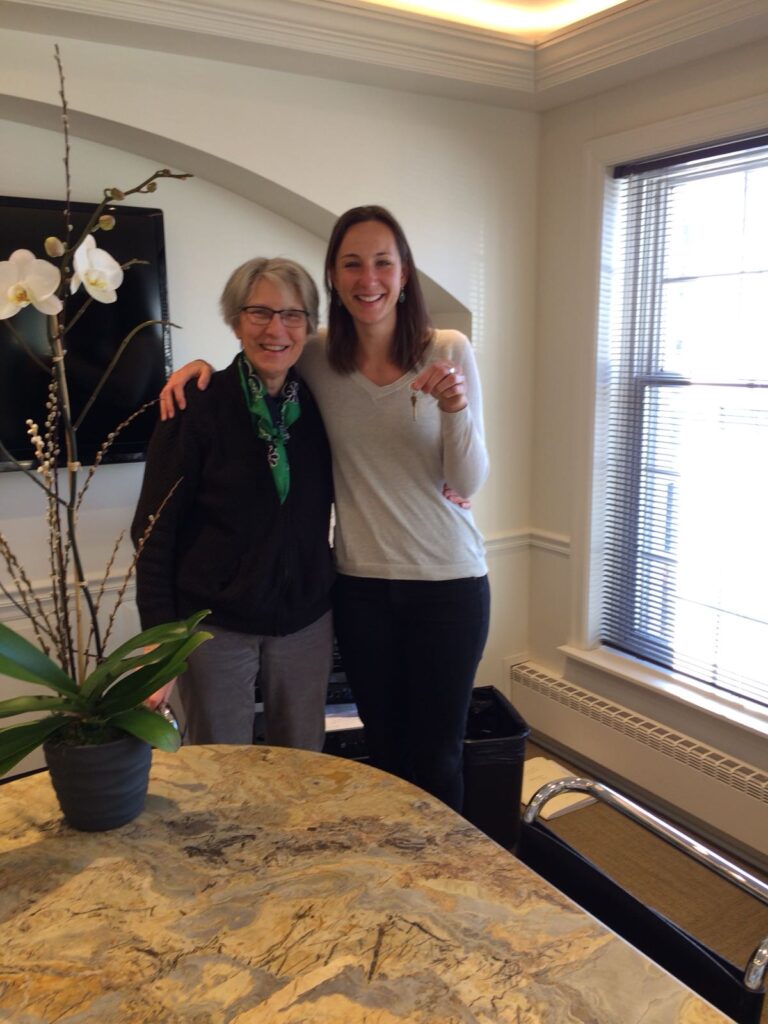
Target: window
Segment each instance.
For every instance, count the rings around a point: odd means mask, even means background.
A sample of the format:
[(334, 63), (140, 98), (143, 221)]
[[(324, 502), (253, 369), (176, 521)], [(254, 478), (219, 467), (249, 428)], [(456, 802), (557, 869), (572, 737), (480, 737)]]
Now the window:
[(767, 137), (615, 169), (609, 193), (607, 228), (609, 254), (603, 277), (603, 314), (607, 332), (608, 372), (607, 464), (601, 641), (605, 644), (768, 706), (768, 141)]

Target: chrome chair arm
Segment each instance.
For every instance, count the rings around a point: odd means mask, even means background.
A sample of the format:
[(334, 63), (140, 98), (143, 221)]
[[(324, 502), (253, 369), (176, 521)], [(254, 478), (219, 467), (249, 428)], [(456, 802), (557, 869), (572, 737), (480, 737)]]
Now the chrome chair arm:
[(766, 937), (758, 946), (754, 953), (748, 962), (745, 970), (744, 981), (745, 987), (751, 991), (758, 992), (762, 991), (765, 985), (766, 970), (768, 967), (768, 937)]
[[(545, 784), (532, 797), (523, 814), (523, 820), (527, 825), (535, 822), (546, 802), (558, 795), (568, 792), (584, 792), (612, 807), (627, 817), (668, 842), (761, 902), (768, 906), (768, 884), (742, 868), (652, 812), (605, 785), (588, 779), (572, 776)], [(744, 985), (752, 991), (762, 991), (768, 966), (768, 936), (758, 946), (747, 965), (744, 978)]]

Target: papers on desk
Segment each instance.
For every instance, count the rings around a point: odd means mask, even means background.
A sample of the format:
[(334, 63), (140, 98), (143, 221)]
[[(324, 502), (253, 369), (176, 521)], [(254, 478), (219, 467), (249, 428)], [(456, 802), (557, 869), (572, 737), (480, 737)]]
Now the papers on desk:
[[(528, 803), (539, 788), (548, 783), (577, 774), (548, 758), (536, 757), (524, 761), (521, 799), (524, 804)], [(595, 798), (585, 793), (572, 792), (562, 794), (552, 798), (545, 803), (539, 814), (540, 818), (547, 820), (595, 802)]]

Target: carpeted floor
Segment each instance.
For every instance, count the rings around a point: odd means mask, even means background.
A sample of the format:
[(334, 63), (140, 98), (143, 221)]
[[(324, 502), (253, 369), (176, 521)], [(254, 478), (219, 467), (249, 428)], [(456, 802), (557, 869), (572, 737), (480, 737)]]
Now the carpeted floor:
[[(736, 965), (745, 966), (758, 943), (768, 935), (768, 907), (607, 806), (596, 803), (551, 819), (547, 824), (554, 832), (587, 857), (635, 896), (665, 915)], [(571, 770), (564, 760), (529, 742), (525, 757), (550, 757)], [(768, 883), (768, 877), (746, 865), (749, 872)], [(768, 1024), (768, 1004), (763, 1011), (762, 1022)]]

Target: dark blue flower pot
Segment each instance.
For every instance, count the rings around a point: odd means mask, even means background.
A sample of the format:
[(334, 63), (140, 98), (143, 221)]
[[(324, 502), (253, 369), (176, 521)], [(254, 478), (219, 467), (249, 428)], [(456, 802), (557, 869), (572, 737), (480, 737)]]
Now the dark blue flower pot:
[(103, 744), (75, 746), (47, 741), (43, 747), (52, 784), (67, 823), (73, 827), (85, 831), (105, 831), (119, 827), (131, 821), (143, 810), (147, 793), (151, 760), (151, 746), (128, 733), (119, 739)]

